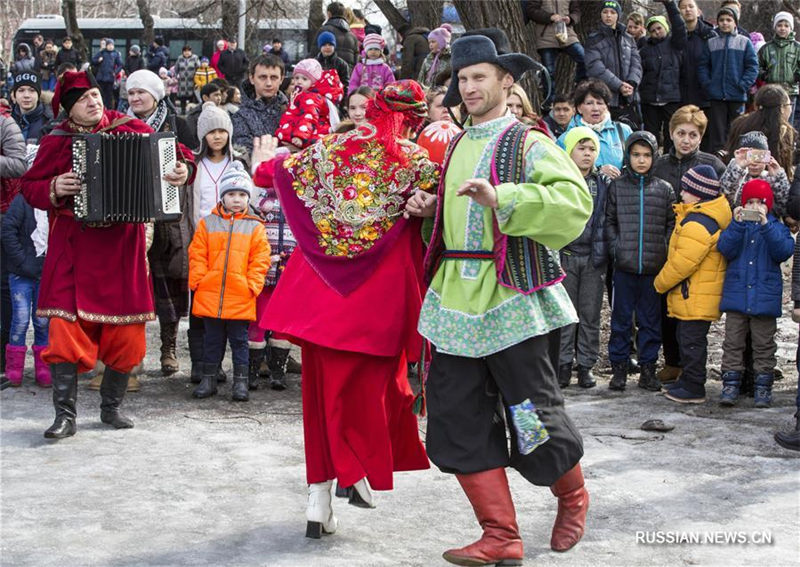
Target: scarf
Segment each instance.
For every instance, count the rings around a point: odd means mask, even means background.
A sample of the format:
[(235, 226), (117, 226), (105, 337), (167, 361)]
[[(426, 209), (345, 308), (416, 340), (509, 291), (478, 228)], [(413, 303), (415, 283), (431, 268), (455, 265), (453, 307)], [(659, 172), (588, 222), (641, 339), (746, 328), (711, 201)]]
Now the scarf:
[(435, 55), (430, 68), (426, 77), (426, 82), (431, 85), (436, 75), (438, 64), (439, 57), (445, 49), (440, 49)]
[(36, 229), (30, 234), (35, 248), (37, 258), (45, 255), (47, 248), (49, 228), (48, 216), (46, 211), (36, 208), (33, 209), (36, 223)]
[(579, 117), (579, 121), (581, 126), (585, 126), (598, 133), (602, 132), (605, 128), (606, 122), (610, 119), (610, 114), (607, 110), (602, 120), (596, 124), (590, 124), (585, 121), (582, 116), (578, 115)]
[(166, 97), (157, 103), (155, 110), (146, 118), (142, 119), (137, 117), (131, 108), (128, 109), (127, 114), (132, 117), (142, 120), (156, 132), (159, 132), (168, 116), (169, 110)]

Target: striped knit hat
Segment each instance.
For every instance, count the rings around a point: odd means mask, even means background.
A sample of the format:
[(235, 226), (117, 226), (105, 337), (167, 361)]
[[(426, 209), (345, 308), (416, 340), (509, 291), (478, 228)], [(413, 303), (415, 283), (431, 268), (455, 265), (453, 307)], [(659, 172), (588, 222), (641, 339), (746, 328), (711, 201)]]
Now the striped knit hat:
[(710, 200), (719, 196), (720, 190), (720, 183), (715, 170), (710, 165), (698, 165), (688, 171), (681, 179), (681, 190), (696, 196), (702, 200)]
[(240, 162), (236, 161), (232, 161), (227, 168), (220, 179), (219, 184), (219, 196), (220, 201), (226, 193), (232, 191), (243, 191), (247, 193), (250, 198), (252, 195), (252, 180)]

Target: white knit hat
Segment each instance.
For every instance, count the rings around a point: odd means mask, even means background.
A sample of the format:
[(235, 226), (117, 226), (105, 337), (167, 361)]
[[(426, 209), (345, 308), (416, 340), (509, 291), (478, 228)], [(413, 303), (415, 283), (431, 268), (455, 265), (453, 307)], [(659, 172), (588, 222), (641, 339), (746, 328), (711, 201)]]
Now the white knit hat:
[(249, 198), (251, 198), (253, 185), (250, 177), (240, 162), (236, 161), (232, 161), (227, 168), (220, 179), (219, 184), (219, 197), (221, 201), (227, 192), (234, 191), (243, 191), (247, 193)]
[(792, 14), (786, 11), (782, 11), (777, 13), (774, 17), (772, 26), (773, 30), (774, 30), (778, 22), (783, 21), (787, 21), (790, 27), (790, 31), (794, 31), (794, 18)]
[(127, 77), (126, 84), (126, 88), (128, 92), (133, 89), (141, 89), (147, 91), (155, 98), (156, 102), (160, 102), (166, 95), (164, 84), (162, 79), (157, 75), (151, 71), (146, 69), (141, 69), (132, 73)]
[(202, 110), (198, 118), (197, 125), (197, 136), (199, 141), (202, 142), (207, 134), (216, 129), (222, 129), (229, 133), (229, 141), (231, 140), (233, 131), (232, 122), (228, 113), (210, 101), (203, 103)]

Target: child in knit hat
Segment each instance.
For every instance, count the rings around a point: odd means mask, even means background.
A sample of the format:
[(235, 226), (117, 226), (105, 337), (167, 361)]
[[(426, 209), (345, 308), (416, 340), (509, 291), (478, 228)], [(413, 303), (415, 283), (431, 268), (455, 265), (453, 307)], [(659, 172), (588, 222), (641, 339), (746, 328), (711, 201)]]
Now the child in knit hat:
[(383, 50), (385, 46), (385, 41), (379, 34), (369, 34), (364, 37), (363, 46), (365, 57), (354, 66), (348, 88), (348, 95), (362, 86), (366, 86), (378, 91), (386, 85), (395, 81), (395, 77), (384, 56)]
[(711, 323), (720, 317), (719, 307), (727, 262), (715, 247), (721, 232), (731, 223), (731, 210), (726, 198), (720, 194), (720, 185), (715, 169), (709, 165), (697, 165), (684, 174), (680, 182), (680, 203), (673, 205), (676, 216), (675, 228), (670, 239), (667, 261), (653, 282), (657, 292), (667, 295), (668, 315), (678, 320), (677, 334), (682, 370), (678, 382), (668, 387), (666, 398), (679, 403), (702, 403), (705, 399), (706, 364), (707, 360), (707, 337)]
[(315, 59), (322, 65), (323, 70), (336, 70), (340, 81), (341, 81), (345, 90), (348, 88), (350, 76), (350, 65), (343, 59), (336, 54), (337, 43), (335, 35), (329, 31), (322, 31), (317, 38), (317, 44), (319, 51)]
[(289, 107), (281, 118), (276, 134), (279, 141), (285, 145), (292, 146), (296, 149), (302, 149), (310, 145), (326, 134), (340, 122), (336, 106), (341, 102), (343, 95), (343, 86), (335, 70), (323, 71), (321, 64), (315, 59), (303, 59), (295, 65), (290, 86), (292, 90)]
[(790, 184), (786, 172), (771, 154), (767, 137), (762, 131), (750, 131), (739, 137), (738, 148), (734, 152), (734, 158), (729, 163), (720, 180), (722, 193), (727, 197), (733, 208), (740, 201), (742, 188), (749, 181), (753, 179), (764, 179), (771, 186), (774, 197), (776, 214), (780, 217), (786, 214), (790, 188)]
[(194, 292), (192, 315), (204, 318), (202, 381), (192, 393), (195, 398), (205, 398), (217, 394), (218, 367), (224, 357), (226, 340), (230, 343), (233, 361), (233, 375), (232, 398), (235, 402), (249, 400), (248, 367), (248, 326), (256, 317), (256, 299), (262, 290), (270, 263), (270, 250), (262, 220), (250, 214), (249, 203), (253, 186), (249, 175), (240, 163), (234, 161), (219, 181), (220, 200), (212, 212), (200, 221), (189, 249), (189, 288)]
[(742, 188), (740, 204), (733, 212), (733, 221), (718, 239), (717, 248), (728, 261), (720, 309), (726, 313), (725, 334), (721, 367), (723, 384), (720, 405), (733, 406), (737, 401), (744, 371), (744, 351), (747, 334), (751, 337), (755, 383), (754, 408), (770, 408), (775, 366), (777, 319), (782, 314), (782, 275), (780, 264), (792, 255), (794, 243), (789, 229), (772, 214), (774, 195), (769, 183), (761, 178), (748, 181)]
[(430, 88), (433, 84), (436, 77), (444, 73), (449, 74), (451, 57), (450, 46), (452, 32), (452, 28), (448, 23), (441, 26), (431, 31), (428, 35), (428, 42), (430, 51), (423, 62), (417, 81), (424, 87)]
[(773, 27), (774, 35), (771, 41), (765, 43), (758, 53), (760, 78), (766, 82), (779, 84), (786, 90), (790, 97), (792, 117), (794, 116), (798, 97), (800, 93), (800, 43), (795, 40), (794, 27), (794, 18), (791, 13), (783, 11), (777, 13), (773, 19)]

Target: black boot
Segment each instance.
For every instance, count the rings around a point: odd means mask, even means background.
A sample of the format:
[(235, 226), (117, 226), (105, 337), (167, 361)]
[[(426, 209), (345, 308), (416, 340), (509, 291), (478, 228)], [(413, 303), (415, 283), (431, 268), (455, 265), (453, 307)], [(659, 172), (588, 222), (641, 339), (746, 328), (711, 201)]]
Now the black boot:
[(129, 373), (119, 373), (106, 365), (100, 390), (101, 400), (101, 421), (112, 426), (117, 429), (133, 428), (134, 424), (130, 419), (120, 414), (119, 409), (128, 386)]
[(785, 432), (777, 432), (774, 437), (776, 442), (783, 447), (791, 450), (800, 451), (800, 411), (799, 409), (795, 415), (796, 421), (794, 430)]
[(286, 369), (287, 361), (290, 351), (289, 349), (270, 347), (269, 363), (270, 373), (270, 388), (279, 391), (285, 390), (287, 386), (286, 381)]
[(193, 397), (203, 399), (214, 395), (217, 393), (218, 371), (220, 366), (219, 363), (203, 363), (202, 370), (201, 382), (195, 389), (192, 394)]
[(592, 372), (592, 367), (578, 366), (577, 370), (577, 374), (578, 382), (579, 387), (588, 389), (596, 386), (596, 380)]
[(204, 332), (200, 329), (190, 329), (187, 332), (188, 343), (191, 362), (191, 383), (200, 384), (202, 374), (203, 344), (203, 338)]
[(249, 351), (248, 380), (248, 386), (249, 390), (256, 390), (258, 387), (258, 381), (260, 377), (259, 372), (264, 356), (265, 348), (252, 349), (252, 347)]
[(232, 401), (249, 401), (248, 367), (247, 365), (234, 365), (233, 370)]
[(558, 380), (559, 385), (561, 388), (565, 388), (569, 386), (571, 380), (572, 370), (572, 364), (570, 363), (560, 365), (559, 369)]
[(661, 384), (656, 375), (656, 367), (655, 363), (650, 363), (646, 364), (641, 364), (641, 371), (638, 383), (638, 387), (650, 391), (656, 392), (661, 390)]
[(59, 439), (75, 435), (76, 429), (76, 408), (77, 386), (77, 365), (73, 363), (58, 363), (51, 365), (51, 370), (53, 397), (53, 401), (56, 414), (55, 420), (51, 427), (44, 433), (44, 438)]
[(626, 387), (628, 365), (627, 361), (619, 363), (612, 363), (612, 369), (613, 375), (609, 385), (609, 390), (620, 391), (624, 391)]

